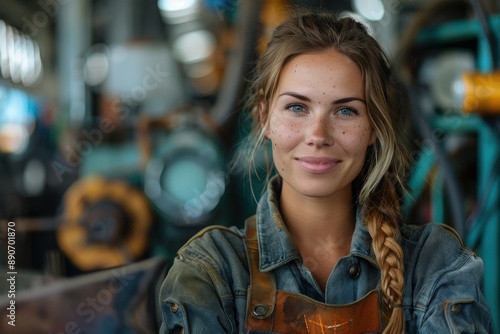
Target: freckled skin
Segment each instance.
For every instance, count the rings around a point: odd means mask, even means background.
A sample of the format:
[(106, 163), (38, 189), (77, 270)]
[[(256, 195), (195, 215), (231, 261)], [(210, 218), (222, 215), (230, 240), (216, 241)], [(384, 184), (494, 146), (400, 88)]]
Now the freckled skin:
[[(350, 184), (360, 172), (363, 166), (368, 146), (374, 143), (376, 136), (369, 122), (363, 82), (360, 69), (351, 59), (332, 49), (316, 53), (310, 53), (297, 56), (284, 66), (280, 75), (276, 94), (270, 104), (269, 125), (265, 133), (272, 142), (274, 164), (284, 180), (282, 192), (293, 191), (299, 196), (318, 197), (327, 197), (344, 196), (351, 191)], [(296, 160), (305, 157), (326, 157), (339, 162), (332, 170), (325, 173), (311, 173), (303, 168)], [(341, 103), (335, 101), (352, 97), (357, 99)], [(290, 105), (299, 105), (300, 112), (292, 111)], [(307, 99), (298, 98), (292, 94), (299, 95)]]

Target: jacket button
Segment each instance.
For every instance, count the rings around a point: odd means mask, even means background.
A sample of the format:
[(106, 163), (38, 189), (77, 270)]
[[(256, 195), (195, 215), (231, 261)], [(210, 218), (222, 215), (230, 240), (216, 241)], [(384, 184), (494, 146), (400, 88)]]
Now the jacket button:
[(356, 279), (360, 274), (360, 268), (358, 264), (353, 264), (349, 269), (348, 274), (351, 279)]
[(461, 311), (461, 304), (455, 304), (451, 307), (451, 311), (455, 314), (458, 315)]
[(178, 310), (178, 305), (174, 303), (175, 304), (171, 304), (170, 307), (170, 309), (172, 313), (176, 313)]
[(253, 315), (257, 317), (262, 317), (266, 314), (268, 309), (266, 305), (260, 304), (259, 304), (255, 306), (253, 310)]

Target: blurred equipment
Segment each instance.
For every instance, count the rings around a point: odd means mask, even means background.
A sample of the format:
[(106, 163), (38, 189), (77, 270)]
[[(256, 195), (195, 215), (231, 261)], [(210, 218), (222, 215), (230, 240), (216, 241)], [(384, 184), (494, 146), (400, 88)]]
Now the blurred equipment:
[(429, 87), (436, 108), (443, 112), (448, 112), (459, 111), (462, 106), (463, 92), (462, 74), (465, 72), (470, 72), (475, 70), (476, 62), (473, 51), (463, 48), (451, 48), (432, 56), (428, 56), (422, 66), (419, 76), (419, 81)]
[(211, 122), (208, 113), (204, 109), (192, 107), (185, 107), (161, 119), (145, 120), (140, 124), (140, 144), (144, 159), (147, 163), (144, 179), (144, 192), (154, 206), (155, 211), (158, 215), (161, 240), (157, 247), (166, 249), (173, 254), (196, 231), (210, 224), (229, 224), (228, 220), (230, 209), (227, 205), (222, 205), (227, 191), (228, 176), (225, 166), (224, 154), (225, 148), (219, 137), (217, 130)]
[(121, 265), (128, 264), (141, 258), (146, 252), (152, 218), (148, 203), (141, 192), (118, 180), (107, 180), (97, 177), (89, 177), (80, 180), (73, 184), (64, 196), (64, 211), (61, 224), (58, 230), (57, 237), (60, 248), (76, 266), (85, 271), (115, 267)]
[(9, 215), (30, 216), (47, 216), (55, 213), (59, 196), (66, 184), (61, 182), (57, 182), (52, 165), (55, 153), (55, 148), (49, 134), (50, 126), (46, 120), (50, 115), (50, 107), (45, 103), (31, 95), (19, 89), (0, 85), (0, 218), (5, 218)]
[(216, 138), (200, 130), (194, 122), (186, 120), (183, 126), (175, 125), (171, 131), (155, 141), (156, 148), (146, 170), (145, 183), (145, 193), (165, 217), (174, 224), (184, 225), (205, 225), (209, 223), (212, 211), (217, 207), (225, 191), (226, 185), (226, 178), (220, 145), (216, 142)]
[(25, 154), (30, 142), (30, 137), (33, 132), (35, 125), (35, 120), (38, 108), (34, 99), (24, 92), (14, 88), (7, 89), (0, 86), (0, 153), (20, 155)]
[[(179, 83), (182, 77), (171, 54), (170, 46), (166, 43), (161, 41), (147, 41), (140, 40), (113, 45), (108, 48), (94, 46), (87, 59), (88, 69), (92, 68), (89, 64), (96, 63), (100, 64), (91, 72), (95, 75), (88, 77), (89, 84), (92, 77), (94, 82), (102, 82), (101, 94), (114, 98), (113, 110), (107, 110), (106, 117), (133, 124), (138, 113), (153, 116), (161, 115), (167, 111), (187, 102), (187, 95)], [(97, 72), (102, 74), (101, 69), (108, 67), (108, 76), (103, 80), (96, 77)]]
[(231, 26), (224, 21), (227, 5), (231, 6), (232, 1), (219, 2), (215, 7), (211, 3), (201, 0), (178, 1), (174, 0), (159, 0), (157, 4), (166, 28), (168, 39), (172, 47), (173, 56), (179, 64), (184, 77), (184, 87), (193, 98), (206, 98), (215, 96), (218, 91), (224, 66), (227, 34)]

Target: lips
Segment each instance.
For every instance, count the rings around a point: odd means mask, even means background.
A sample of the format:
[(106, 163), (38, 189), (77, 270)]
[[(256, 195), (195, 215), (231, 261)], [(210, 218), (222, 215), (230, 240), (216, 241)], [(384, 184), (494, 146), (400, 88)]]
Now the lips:
[(336, 167), (341, 161), (336, 159), (327, 158), (321, 157), (302, 157), (296, 159), (299, 164), (302, 168), (308, 172), (315, 174), (321, 174), (326, 173), (330, 171)]

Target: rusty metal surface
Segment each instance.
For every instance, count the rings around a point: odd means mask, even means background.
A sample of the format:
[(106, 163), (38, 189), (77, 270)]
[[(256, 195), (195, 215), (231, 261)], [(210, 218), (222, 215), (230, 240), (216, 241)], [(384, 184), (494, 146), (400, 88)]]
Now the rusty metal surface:
[[(19, 334), (59, 334), (63, 333), (80, 334), (88, 333), (95, 334), (135, 334), (152, 333), (157, 332), (159, 323), (156, 299), (158, 287), (162, 280), (167, 268), (167, 260), (160, 258), (153, 258), (125, 266), (98, 272), (56, 282), (40, 288), (22, 291), (13, 299), (3, 297), (0, 301), (0, 333)], [(11, 300), (15, 301), (15, 312), (9, 310)], [(9, 324), (14, 319), (15, 327)]]

